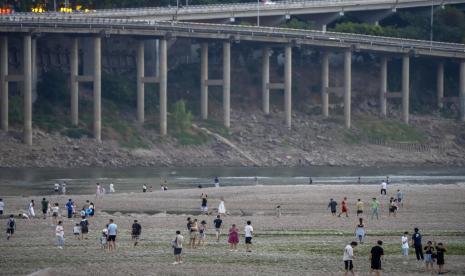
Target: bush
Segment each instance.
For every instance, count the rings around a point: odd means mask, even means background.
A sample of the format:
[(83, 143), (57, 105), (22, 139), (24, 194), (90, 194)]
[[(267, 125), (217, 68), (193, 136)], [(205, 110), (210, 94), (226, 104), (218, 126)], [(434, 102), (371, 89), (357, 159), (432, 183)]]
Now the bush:
[(184, 101), (180, 100), (175, 103), (174, 109), (173, 116), (176, 132), (180, 133), (184, 133), (188, 131), (190, 128), (192, 124), (192, 115), (190, 111), (186, 110), (186, 106)]

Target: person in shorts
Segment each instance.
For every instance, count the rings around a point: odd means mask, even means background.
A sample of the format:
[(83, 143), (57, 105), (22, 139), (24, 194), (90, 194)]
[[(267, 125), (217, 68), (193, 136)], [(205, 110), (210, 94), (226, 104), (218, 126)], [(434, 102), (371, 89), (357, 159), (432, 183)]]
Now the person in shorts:
[(134, 223), (132, 225), (132, 231), (131, 233), (132, 239), (134, 242), (134, 246), (137, 246), (141, 233), (142, 229), (141, 225), (138, 222), (138, 220), (134, 220)]
[(108, 232), (108, 250), (111, 251), (116, 249), (116, 243), (117, 229), (117, 225), (115, 224), (113, 219), (110, 219), (109, 221), (109, 225), (107, 226)]
[(172, 242), (172, 246), (174, 250), (175, 262), (172, 264), (174, 265), (183, 263), (182, 258), (182, 244), (184, 239), (179, 230), (177, 231), (176, 232), (176, 236), (174, 240)]
[(73, 234), (75, 238), (75, 239), (80, 240), (81, 230), (80, 224), (78, 223), (77, 222), (73, 228)]
[(245, 236), (246, 252), (252, 252), (251, 249), (253, 233), (253, 228), (251, 224), (251, 221), (247, 221), (246, 225), (244, 229)]
[(343, 213), (345, 213), (346, 217), (348, 217), (348, 212), (347, 201), (347, 197), (344, 197), (343, 201), (341, 203), (341, 211), (338, 215), (339, 218)]
[(10, 215), (10, 216), (7, 222), (7, 227), (6, 231), (7, 235), (7, 240), (9, 240), (14, 234), (14, 232), (16, 228), (16, 223), (14, 219), (14, 215)]
[(428, 241), (426, 246), (424, 248), (424, 255), (425, 269), (427, 272), (430, 271), (434, 272), (434, 265), (433, 254), (435, 254), (435, 247), (434, 247), (432, 242), (430, 241)]
[(207, 201), (208, 195), (206, 193), (202, 193), (201, 196), (201, 212), (204, 214), (208, 214), (208, 206)]
[(336, 216), (337, 208), (338, 203), (331, 198), (329, 203), (327, 209), (330, 209), (331, 211), (332, 216)]
[(353, 241), (344, 248), (343, 256), (343, 260), (345, 269), (345, 274), (343, 275), (347, 276), (350, 271), (351, 273), (351, 274), (355, 276), (354, 268), (353, 264), (354, 256), (354, 247), (356, 247), (358, 243), (354, 241)]
[(217, 215), (216, 219), (213, 221), (215, 228), (216, 238), (216, 240), (218, 243), (220, 238), (222, 225), (223, 220), (222, 222), (220, 215)]
[(59, 204), (57, 203), (56, 202), (52, 208), (52, 212), (53, 224), (57, 224), (58, 223), (58, 219), (60, 211), (59, 208)]
[(372, 247), (370, 254), (370, 258), (369, 258), (371, 263), (370, 276), (374, 270), (375, 274), (375, 275), (380, 276), (381, 274), (381, 263), (384, 255), (384, 251), (382, 247), (381, 247), (383, 243), (381, 240), (378, 240), (376, 246)]
[(434, 247), (436, 248), (437, 256), (438, 274), (443, 274), (447, 272), (444, 270), (445, 260), (445, 253), (447, 250), (444, 244), (440, 242)]
[(199, 241), (199, 229), (198, 220), (196, 219), (195, 218), (192, 222), (190, 230), (190, 243), (191, 249), (195, 249), (196, 247), (196, 241)]
[(396, 195), (397, 202), (400, 207), (403, 207), (403, 193), (399, 190), (401, 189), (398, 189)]
[(200, 246), (204, 247), (205, 245), (206, 238), (207, 224), (205, 220), (202, 220), (199, 226), (199, 237), (198, 246)]
[(357, 216), (357, 217), (363, 215), (364, 204), (362, 200), (361, 202), (361, 199), (358, 199), (356, 204)]

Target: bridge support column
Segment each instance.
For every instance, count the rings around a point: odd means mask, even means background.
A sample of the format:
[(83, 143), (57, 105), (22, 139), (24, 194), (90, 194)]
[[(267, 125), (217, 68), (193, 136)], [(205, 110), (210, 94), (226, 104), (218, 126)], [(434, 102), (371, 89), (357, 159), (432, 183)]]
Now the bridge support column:
[(410, 60), (408, 55), (404, 55), (402, 59), (402, 119), (405, 124), (409, 124), (409, 87), (410, 83), (409, 82), (409, 68)]
[(291, 129), (292, 111), (292, 50), (291, 45), (286, 45), (285, 50), (285, 57), (284, 80), (284, 92), (285, 110), (286, 124), (289, 129)]
[(206, 43), (202, 43), (201, 46), (201, 77), (200, 81), (201, 83), (200, 87), (201, 93), (201, 113), (202, 119), (206, 120), (208, 117), (208, 83), (207, 85), (208, 77), (208, 44)]
[(223, 98), (224, 120), (224, 126), (227, 128), (231, 127), (230, 126), (230, 62), (231, 50), (231, 46), (230, 42), (223, 42)]
[(9, 106), (8, 101), (8, 93), (9, 95), (8, 87), (8, 83), (6, 77), (8, 74), (8, 37), (5, 36), (1, 38), (0, 45), (0, 73), (1, 105), (1, 126), (3, 131), (8, 131), (8, 110)]
[(322, 53), (321, 70), (321, 88), (322, 110), (322, 114), (325, 118), (329, 116), (329, 95), (328, 91), (329, 85), (329, 53), (325, 51), (325, 52)]
[(268, 84), (269, 86), (270, 78), (269, 68), (270, 62), (269, 58), (270, 52), (270, 48), (265, 46), (262, 50), (262, 107), (264, 114), (268, 115), (269, 113), (269, 92), (270, 90)]
[(71, 58), (70, 63), (70, 71), (71, 75), (70, 77), (71, 81), (70, 85), (71, 95), (71, 119), (72, 125), (77, 126), (79, 121), (78, 97), (79, 82), (77, 81), (78, 73), (78, 38), (76, 37), (72, 39), (72, 43), (70, 57)]
[(31, 54), (32, 78), (32, 97), (35, 98), (38, 96), (37, 93), (37, 72), (38, 74), (37, 67), (37, 38), (35, 38), (33, 37), (31, 41)]
[(344, 54), (344, 107), (345, 123), (345, 127), (349, 129), (351, 126), (351, 62), (352, 54), (351, 50), (346, 50)]
[(161, 39), (159, 43), (160, 48), (159, 51), (159, 58), (160, 62), (159, 73), (160, 80), (159, 80), (160, 114), (160, 135), (164, 137), (167, 133), (167, 39)]
[(437, 72), (437, 101), (438, 107), (439, 109), (443, 108), (444, 88), (444, 64), (445, 63), (442, 62), (438, 63)]
[(460, 121), (465, 122), (465, 60), (461, 60), (460, 63), (460, 78), (459, 76), (460, 82), (459, 89), (460, 89), (459, 93), (460, 109)]
[(26, 35), (23, 39), (23, 61), (24, 79), (23, 83), (24, 103), (24, 143), (31, 147), (32, 143), (32, 55), (32, 40), (31, 35)]
[(145, 90), (145, 86), (143, 80), (144, 75), (145, 77), (145, 64), (144, 60), (145, 56), (144, 41), (142, 40), (138, 42), (137, 55), (137, 119), (139, 123), (143, 123), (145, 118), (145, 94), (144, 96)]
[(381, 58), (380, 71), (380, 112), (381, 116), (386, 117), (387, 115), (387, 65), (388, 61), (386, 56), (382, 56)]
[(101, 142), (101, 37), (93, 37), (94, 43), (94, 72), (93, 83), (94, 113), (94, 138), (99, 142)]

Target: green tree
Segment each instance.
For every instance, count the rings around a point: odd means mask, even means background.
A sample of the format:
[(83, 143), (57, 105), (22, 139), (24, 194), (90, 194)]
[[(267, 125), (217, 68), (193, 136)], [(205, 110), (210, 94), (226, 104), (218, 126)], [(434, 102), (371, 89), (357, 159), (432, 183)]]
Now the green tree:
[(192, 116), (191, 112), (186, 109), (186, 105), (184, 100), (180, 100), (175, 103), (173, 117), (174, 118), (176, 131), (179, 133), (183, 133), (187, 132), (190, 128), (192, 124)]

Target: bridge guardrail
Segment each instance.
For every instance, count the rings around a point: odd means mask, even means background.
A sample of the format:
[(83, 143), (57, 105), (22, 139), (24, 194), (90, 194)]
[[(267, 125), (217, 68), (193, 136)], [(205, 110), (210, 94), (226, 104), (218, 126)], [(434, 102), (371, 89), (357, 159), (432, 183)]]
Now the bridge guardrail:
[(63, 24), (63, 26), (73, 24), (85, 24), (109, 28), (118, 26), (123, 27), (145, 28), (149, 26), (157, 29), (171, 31), (180, 31), (197, 32), (195, 31), (222, 33), (233, 35), (270, 35), (293, 39), (311, 39), (337, 41), (344, 43), (365, 44), (387, 46), (392, 46), (406, 48), (416, 48), (430, 50), (450, 51), (464, 53), (465, 51), (465, 45), (461, 44), (440, 42), (434, 42), (410, 39), (385, 37), (343, 33), (314, 31), (315, 30), (303, 30), (268, 27), (245, 26), (180, 22), (130, 19), (89, 18), (62, 17), (48, 18), (37, 16), (20, 17), (12, 16), (1, 16), (0, 21), (4, 24), (10, 23), (33, 24)]

